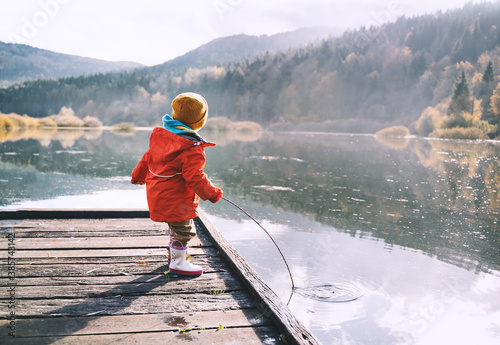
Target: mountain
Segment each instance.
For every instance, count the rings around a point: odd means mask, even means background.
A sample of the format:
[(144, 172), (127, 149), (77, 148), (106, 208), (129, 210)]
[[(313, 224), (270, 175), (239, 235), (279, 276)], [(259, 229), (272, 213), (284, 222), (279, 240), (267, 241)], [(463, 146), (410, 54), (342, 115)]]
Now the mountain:
[[(0, 87), (5, 87), (15, 83), (21, 83), (28, 80), (61, 78), (92, 74), (125, 71), (143, 67), (145, 66), (134, 62), (114, 62), (57, 53), (21, 44), (4, 43), (0, 41)], [(151, 72), (166, 70), (194, 67), (200, 68), (245, 59), (262, 53), (283, 50), (314, 42), (332, 35), (341, 35), (341, 30), (337, 28), (323, 27), (305, 28), (293, 31), (269, 36), (265, 35), (260, 36), (238, 35), (216, 39), (193, 50), (183, 55), (151, 68)]]
[(128, 70), (143, 67), (143, 65), (133, 62), (112, 62), (89, 58), (57, 53), (46, 50), (36, 48), (22, 44), (5, 43), (0, 41), (0, 87), (5, 87), (11, 84), (17, 83), (21, 83), (27, 80), (46, 79), (77, 76), (87, 74), (112, 72)]
[(332, 27), (309, 27), (288, 32), (271, 35), (252, 36), (243, 34), (219, 38), (211, 41), (183, 55), (155, 67), (158, 69), (173, 69), (193, 67), (196, 68), (202, 68), (208, 66), (214, 66), (245, 59), (249, 59), (255, 56), (266, 53), (274, 53), (278, 51), (285, 51), (291, 48), (296, 48), (304, 45), (317, 43), (322, 40), (332, 36), (338, 36), (343, 33), (343, 29)]

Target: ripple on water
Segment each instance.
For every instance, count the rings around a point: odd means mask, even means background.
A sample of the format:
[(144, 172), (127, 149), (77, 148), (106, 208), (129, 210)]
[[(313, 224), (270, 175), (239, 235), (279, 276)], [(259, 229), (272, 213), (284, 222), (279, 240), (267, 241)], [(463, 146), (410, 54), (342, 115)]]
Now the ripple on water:
[(336, 283), (334, 284), (322, 284), (316, 285), (300, 288), (296, 288), (296, 292), (300, 295), (304, 297), (320, 301), (327, 302), (339, 303), (353, 301), (359, 299), (362, 295), (361, 291), (355, 286), (343, 283)]

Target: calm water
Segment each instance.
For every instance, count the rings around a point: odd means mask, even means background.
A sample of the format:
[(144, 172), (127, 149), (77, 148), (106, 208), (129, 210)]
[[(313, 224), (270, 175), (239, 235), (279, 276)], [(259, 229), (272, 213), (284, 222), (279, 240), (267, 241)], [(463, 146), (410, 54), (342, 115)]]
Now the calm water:
[[(283, 252), (291, 268), (296, 287), (291, 295), (291, 283), (283, 261), (269, 238), (259, 227), (231, 205), (223, 201), (216, 204), (202, 203), (202, 207), (212, 221), (301, 320), (325, 344), (499, 344), (500, 337), (500, 143), (480, 143), (415, 139), (407, 140), (377, 141), (372, 136), (278, 133), (265, 133), (260, 137), (222, 137), (201, 132), (219, 145), (208, 149), (206, 172), (225, 192), (225, 196), (247, 210), (271, 233)], [(131, 136), (121, 136), (108, 132), (80, 132), (60, 131), (56, 133), (22, 133), (0, 144), (0, 209), (33, 208), (109, 208), (111, 204), (119, 208), (146, 207), (144, 188), (129, 185), (129, 174), (148, 146), (149, 131), (143, 131)]]

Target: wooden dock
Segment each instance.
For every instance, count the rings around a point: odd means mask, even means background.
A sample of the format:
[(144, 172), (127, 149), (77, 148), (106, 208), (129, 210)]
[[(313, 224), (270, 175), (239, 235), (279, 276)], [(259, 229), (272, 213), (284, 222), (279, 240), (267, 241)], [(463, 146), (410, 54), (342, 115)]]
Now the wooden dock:
[(189, 250), (192, 262), (204, 267), (204, 275), (194, 278), (169, 275), (166, 261), (168, 237), (165, 226), (149, 220), (147, 212), (75, 211), (46, 212), (42, 211), (0, 212), (1, 291), (0, 296), (0, 344), (248, 344), (319, 344), (316, 338), (293, 316), (289, 310), (203, 215), (196, 219), (198, 238), (191, 241)]

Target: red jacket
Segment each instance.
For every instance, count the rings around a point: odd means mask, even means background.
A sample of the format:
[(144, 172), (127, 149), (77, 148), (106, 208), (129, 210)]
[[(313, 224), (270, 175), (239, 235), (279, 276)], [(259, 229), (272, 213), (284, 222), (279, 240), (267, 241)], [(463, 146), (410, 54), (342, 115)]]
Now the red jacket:
[(199, 141), (192, 141), (160, 127), (156, 127), (151, 133), (149, 145), (149, 149), (144, 155), (132, 173), (132, 183), (146, 183), (147, 197), (151, 220), (159, 222), (179, 222), (194, 218), (198, 215), (197, 208), (199, 204), (199, 197), (216, 203), (222, 196), (222, 191), (213, 185), (203, 171), (205, 164), (205, 158), (204, 147), (216, 145), (215, 144)]

